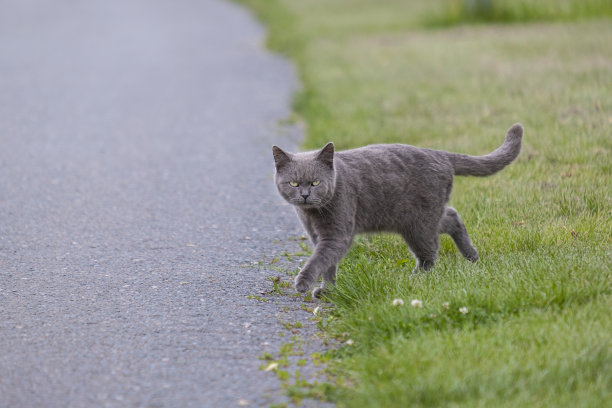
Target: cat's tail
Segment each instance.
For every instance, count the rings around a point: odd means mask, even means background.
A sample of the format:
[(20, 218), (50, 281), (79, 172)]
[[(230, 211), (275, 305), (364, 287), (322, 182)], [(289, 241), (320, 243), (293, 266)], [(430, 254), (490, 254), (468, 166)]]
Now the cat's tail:
[(523, 131), (523, 126), (519, 123), (515, 123), (507, 132), (504, 143), (497, 149), (491, 153), (483, 156), (470, 156), (462, 154), (453, 153), (449, 153), (449, 157), (453, 165), (455, 175), (486, 176), (491, 175), (501, 170), (513, 161), (520, 154)]

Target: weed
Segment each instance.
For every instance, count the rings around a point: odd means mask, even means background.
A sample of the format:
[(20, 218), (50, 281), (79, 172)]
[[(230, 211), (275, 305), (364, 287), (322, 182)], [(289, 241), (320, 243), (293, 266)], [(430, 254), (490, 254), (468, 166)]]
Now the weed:
[(273, 356), (269, 353), (264, 353), (258, 358), (262, 360), (269, 361), (273, 360)]
[(267, 302), (270, 300), (262, 296), (256, 295), (247, 295), (246, 297), (247, 299), (251, 299), (256, 300), (262, 302)]

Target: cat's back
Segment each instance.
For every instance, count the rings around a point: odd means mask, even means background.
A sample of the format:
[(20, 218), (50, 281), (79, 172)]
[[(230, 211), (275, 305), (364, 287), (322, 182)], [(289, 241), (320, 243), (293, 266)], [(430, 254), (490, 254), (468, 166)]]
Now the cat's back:
[[(438, 216), (448, 198), (452, 186), (453, 172), (452, 165), (444, 152), (419, 148), (411, 145), (395, 144), (376, 144), (355, 149), (337, 152), (334, 158), (340, 194), (336, 194), (341, 201), (350, 202), (354, 209), (355, 231), (360, 232), (385, 231), (396, 231), (413, 222), (415, 217), (423, 216), (428, 217)], [(429, 208), (425, 213), (422, 208)]]
[(432, 171), (437, 172), (452, 172), (452, 165), (445, 154), (441, 151), (421, 148), (405, 144), (373, 144), (362, 147), (348, 150), (340, 151), (336, 153), (336, 161), (347, 171), (360, 173), (364, 172), (369, 173), (373, 171), (378, 171), (390, 175), (397, 171), (405, 176), (407, 172), (417, 171), (422, 172)]

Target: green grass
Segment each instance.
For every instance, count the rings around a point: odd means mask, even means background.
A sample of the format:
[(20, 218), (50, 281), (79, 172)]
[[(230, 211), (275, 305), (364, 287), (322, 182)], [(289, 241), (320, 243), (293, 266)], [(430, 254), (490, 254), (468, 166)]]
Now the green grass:
[[(364, 0), (245, 0), (270, 27), (270, 46), (295, 59), (303, 86), (294, 103), (295, 116), (306, 123), (307, 133), (303, 148), (317, 148), (332, 140), (340, 149), (381, 142), (398, 142), (471, 154), (488, 153), (501, 143), (507, 127), (519, 120), (525, 126), (524, 147), (518, 160), (499, 174), (488, 178), (457, 178), (451, 200), (463, 218), (481, 258), (475, 265), (463, 260), (449, 238), (442, 238), (439, 260), (429, 275), (409, 276), (415, 261), (400, 238), (388, 235), (361, 237), (341, 264), (337, 286), (329, 297), (334, 306), (323, 327), (327, 334), (354, 343), (343, 347), (331, 364), (337, 379), (329, 394), (341, 406), (361, 407), (452, 406), (568, 406), (601, 407), (612, 398), (612, 249), (612, 26), (610, 18), (586, 18), (610, 15), (610, 1), (493, 1), (503, 12), (498, 16), (472, 17), (459, 9), (465, 2), (391, 0), (383, 2)], [(453, 25), (478, 20), (514, 22), (510, 24)], [(410, 307), (411, 299), (421, 299), (423, 308)], [(404, 299), (404, 306), (392, 307), (394, 298)]]

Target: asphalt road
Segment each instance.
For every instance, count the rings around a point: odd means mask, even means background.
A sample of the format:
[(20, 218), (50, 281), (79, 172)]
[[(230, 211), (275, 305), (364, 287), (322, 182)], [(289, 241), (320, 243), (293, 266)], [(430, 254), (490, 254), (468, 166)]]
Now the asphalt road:
[(296, 301), (259, 302), (245, 297), (269, 287), (269, 270), (246, 266), (282, 250), (278, 242), (302, 233), (294, 214), (277, 196), (272, 182), (273, 164), (270, 147), (274, 142), (290, 148), (291, 130), (279, 128), (278, 121), (288, 115), (290, 95), (297, 83), (291, 65), (263, 48), (263, 30), (246, 11), (233, 4), (215, 0), (145, 1), (0, 1), (0, 407), (188, 407), (263, 406), (282, 399), (276, 376), (258, 370), (260, 354), (279, 347), (280, 320), (307, 319)]

